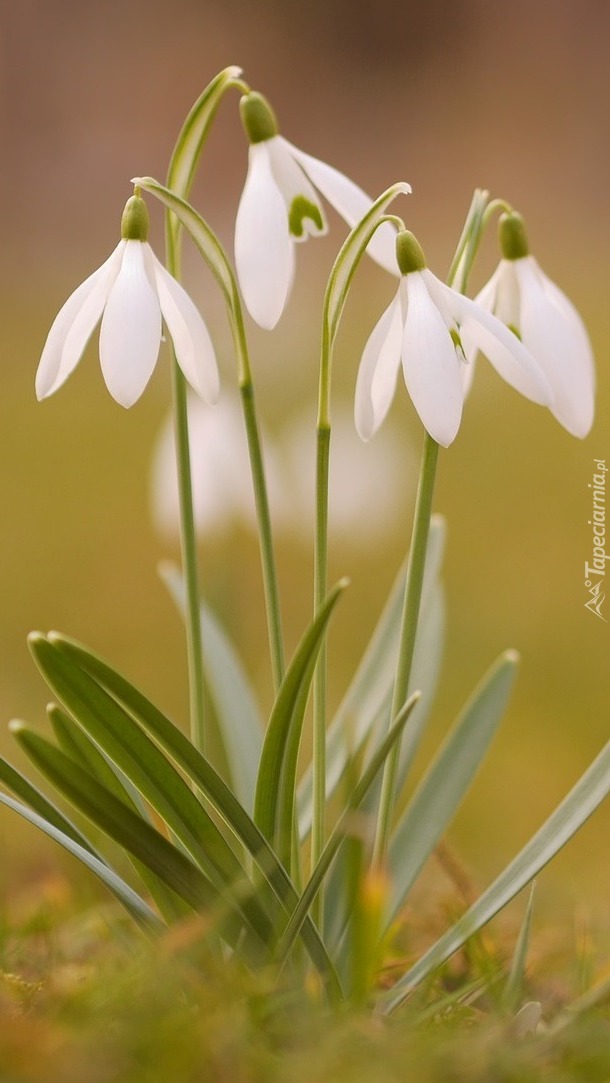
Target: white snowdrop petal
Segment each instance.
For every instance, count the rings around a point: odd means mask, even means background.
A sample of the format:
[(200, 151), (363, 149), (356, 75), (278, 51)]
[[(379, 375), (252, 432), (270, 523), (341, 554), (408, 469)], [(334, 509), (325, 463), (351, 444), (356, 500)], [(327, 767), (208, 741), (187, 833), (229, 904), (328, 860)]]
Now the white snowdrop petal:
[[(365, 216), (374, 201), (361, 188), (343, 174), (331, 166), (289, 144), (291, 151), (317, 189), (351, 228)], [(394, 275), (399, 274), (396, 259), (396, 230), (386, 222), (375, 233), (367, 249), (368, 254), (380, 265)]]
[(517, 261), (502, 259), (495, 273), (495, 301), (493, 307), (489, 307), (485, 302), (485, 287), (475, 299), (476, 303), (492, 313), (504, 324), (509, 328), (520, 333), (520, 291), (518, 277), (516, 271)]
[(559, 422), (573, 435), (582, 438), (591, 430), (594, 414), (595, 377), (593, 355), (589, 339), (582, 320), (565, 295), (542, 273), (533, 260), (521, 260), (518, 269), (522, 300), (521, 323), (523, 341), (542, 367), (553, 390), (552, 412)]
[(264, 329), (272, 329), (280, 318), (291, 287), (294, 271), (294, 247), (290, 237), (285, 203), (274, 179), (265, 142), (250, 146), (248, 172), (237, 214), (235, 232), (235, 262), (240, 288), (247, 308), (254, 320)]
[[(286, 210), (289, 216), (294, 200), (303, 200), (312, 209), (312, 216), (305, 214), (300, 220), (301, 233), (291, 231), (290, 236), (295, 241), (304, 241), (310, 236), (321, 236), (327, 233), (328, 228), (324, 212), (314, 187), (292, 152), (293, 148), (283, 137), (278, 135), (265, 142), (274, 179), (284, 199)], [(315, 221), (314, 215), (319, 216), (319, 222)]]
[(370, 439), (378, 429), (386, 415), (394, 395), (400, 363), (402, 336), (402, 309), (400, 293), (397, 293), (395, 299), (385, 311), (371, 333), (364, 349), (358, 372), (355, 396), (355, 423), (358, 434), (364, 440)]
[(430, 288), (434, 296), (441, 295), (444, 299), (444, 303), (452, 309), (454, 317), (459, 326), (460, 337), (467, 359), (471, 360), (477, 350), (481, 351), (507, 383), (533, 402), (548, 406), (552, 400), (552, 390), (540, 366), (514, 333), (489, 312), (482, 308), (474, 301), (454, 291), (428, 272), (429, 278), (435, 280)]
[(100, 334), (100, 359), (103, 375), (108, 389), (117, 402), (126, 407), (131, 406), (140, 397), (152, 374), (157, 360), (161, 337), (161, 313), (158, 296), (147, 272), (145, 261), (146, 242), (131, 240), (126, 242), (120, 271), (111, 289), (103, 316)]
[(408, 295), (408, 306), (403, 336), (402, 355), (404, 376), (409, 394), (424, 426), (433, 439), (445, 447), (452, 443), (459, 429), (463, 403), (462, 375), (455, 347), (444, 320), (428, 290), (426, 281), (421, 272), (414, 272), (406, 276)]
[(92, 333), (101, 316), (110, 287), (118, 271), (125, 242), (121, 241), (108, 259), (72, 293), (54, 320), (43, 349), (36, 376), (36, 395), (39, 400), (50, 395), (61, 386), (77, 365)]
[(157, 288), (162, 315), (172, 339), (177, 360), (187, 380), (206, 403), (211, 404), (217, 401), (219, 390), (219, 376), (213, 344), (204, 322), (196, 306), (181, 285), (169, 273), (150, 250), (150, 262)]

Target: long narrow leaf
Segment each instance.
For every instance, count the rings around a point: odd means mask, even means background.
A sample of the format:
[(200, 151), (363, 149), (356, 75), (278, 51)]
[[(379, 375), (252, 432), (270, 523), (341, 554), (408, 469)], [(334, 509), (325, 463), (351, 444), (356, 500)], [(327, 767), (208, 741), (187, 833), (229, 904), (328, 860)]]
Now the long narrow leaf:
[(518, 657), (514, 651), (507, 651), (495, 663), (474, 693), (422, 780), (401, 818), (392, 838), (390, 853), (390, 866), (393, 885), (392, 901), (387, 917), (388, 925), (392, 922), (424, 864), (447, 829), (488, 749), (505, 712), (514, 681)]
[[(146, 697), (119, 673), (81, 645), (54, 632), (51, 639), (57, 648), (103, 685), (178, 763), (196, 786), (207, 798), (228, 826), (247, 849), (267, 883), (287, 912), (291, 913), (298, 901), (298, 894), (287, 873), (262, 833), (214, 768), (179, 729)], [(302, 939), (312, 961), (328, 985), (329, 993), (334, 999), (342, 999), (342, 993), (334, 968), (317, 930), (309, 918), (303, 923)]]
[(412, 696), (399, 713), (394, 724), (379, 747), (375, 752), (351, 796), (350, 804), (335, 826), (304, 890), (278, 945), (277, 954), (281, 961), (285, 960), (331, 864), (345, 838), (349, 835), (349, 827), (354, 811), (361, 807), (392, 749), (402, 733), (405, 725), (419, 699), (419, 693)]
[(298, 752), (305, 709), (315, 665), (331, 613), (346, 583), (342, 581), (331, 592), (302, 638), (280, 687), (270, 718), (261, 754), (255, 801), (255, 821), (270, 842), (275, 843), (274, 847), (285, 865), (289, 865), (293, 836)]
[(57, 842), (99, 878), (128, 911), (138, 924), (153, 930), (164, 928), (163, 924), (146, 902), (105, 863), (84, 847), (36, 812), (0, 791), (0, 803), (11, 809)]
[(104, 859), (87, 837), (20, 772), (5, 760), (0, 758), (0, 781), (31, 808), (36, 814), (56, 830), (69, 838), (79, 846), (95, 856), (98, 861), (103, 863)]
[(154, 828), (124, 804), (65, 754), (22, 723), (11, 726), (16, 739), (35, 765), (69, 801), (111, 838), (148, 867), (188, 903), (195, 910), (217, 908), (221, 898), (220, 893), (195, 864)]
[[(52, 639), (56, 647), (103, 684), (159, 742), (182, 767), (197, 786), (210, 800), (220, 814), (249, 851), (277, 897), (291, 911), (299, 898), (285, 870), (262, 834), (214, 769), (185, 736), (141, 693), (110, 667), (79, 645), (55, 633)], [(332, 965), (318, 934), (311, 922), (307, 921), (303, 928), (303, 940), (314, 963), (327, 981), (332, 995), (340, 998), (341, 992)]]
[[(50, 704), (46, 710), (60, 748), (86, 770), (99, 782), (140, 816), (150, 823), (150, 816), (137, 791), (121, 773), (112, 765), (85, 732), (57, 704)], [(160, 911), (169, 923), (186, 915), (188, 909), (180, 898), (144, 864), (132, 856), (131, 860), (136, 871), (143, 881)]]
[(247, 922), (263, 936), (269, 921), (254, 896), (243, 891), (244, 871), (237, 857), (217, 826), (175, 768), (133, 720), (97, 682), (70, 659), (48, 639), (38, 633), (29, 637), (30, 648), (41, 671), (55, 693), (71, 714), (105, 753), (131, 780), (146, 800), (156, 809), (196, 863), (224, 892), (232, 892), (234, 885), (241, 884), (238, 903)]
[[(219, 723), (219, 734), (228, 765), (232, 791), (249, 813), (253, 810), (256, 781), (263, 739), (263, 728), (255, 699), (237, 654), (220, 624), (206, 606), (202, 605), (200, 610), (203, 638), (205, 645), (204, 660), (206, 683)], [(185, 594), (182, 574), (175, 565), (164, 563), (158, 570), (175, 603), (183, 614), (185, 609)]]
[(381, 1000), (380, 1007), (385, 1014), (393, 1012), (405, 1001), (413, 989), (444, 962), (504, 907), (525, 886), (529, 883), (579, 829), (610, 792), (610, 743), (609, 741), (563, 801), (515, 858), (453, 927), (447, 931)]

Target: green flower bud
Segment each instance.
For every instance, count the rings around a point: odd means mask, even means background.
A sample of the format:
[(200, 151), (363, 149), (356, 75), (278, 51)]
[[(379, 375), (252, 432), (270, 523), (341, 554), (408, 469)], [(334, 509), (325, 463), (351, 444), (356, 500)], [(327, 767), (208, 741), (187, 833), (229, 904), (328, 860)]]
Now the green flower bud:
[(406, 275), (413, 272), (423, 270), (426, 266), (425, 256), (419, 243), (411, 231), (406, 230), (402, 230), (398, 232), (396, 239), (396, 256), (399, 269), (402, 275)]
[(499, 242), (503, 258), (510, 260), (516, 260), (528, 256), (529, 248), (523, 218), (517, 212), (503, 213), (499, 219), (498, 230)]
[(147, 207), (143, 199), (138, 195), (134, 194), (127, 202), (124, 209), (121, 222), (121, 238), (125, 240), (135, 240), (146, 242), (148, 235), (149, 219)]
[(240, 111), (243, 125), (249, 142), (255, 144), (270, 139), (278, 134), (278, 124), (274, 113), (268, 101), (260, 94), (255, 91), (241, 97), (240, 104)]

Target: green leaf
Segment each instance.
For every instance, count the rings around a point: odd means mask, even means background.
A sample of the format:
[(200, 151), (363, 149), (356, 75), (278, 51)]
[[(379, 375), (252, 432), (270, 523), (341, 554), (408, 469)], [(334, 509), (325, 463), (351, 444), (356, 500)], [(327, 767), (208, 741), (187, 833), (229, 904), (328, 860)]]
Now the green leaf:
[[(298, 894), (287, 873), (264, 836), (214, 768), (179, 729), (137, 689), (111, 667), (78, 643), (54, 632), (52, 637), (54, 645), (76, 664), (98, 681), (119, 701), (136, 721), (159, 742), (182, 768), (249, 852), (270, 888), (289, 914), (298, 902)], [(319, 934), (308, 918), (302, 928), (302, 939), (312, 961), (325, 981), (330, 995), (335, 1000), (342, 1000), (342, 992), (334, 968)]]
[(524, 919), (519, 934), (515, 948), (508, 977), (502, 993), (501, 1002), (503, 1008), (509, 1012), (515, 1012), (523, 996), (527, 957), (529, 946), (531, 931), (535, 885), (535, 880), (531, 885)]
[(163, 924), (148, 904), (104, 862), (70, 836), (36, 812), (0, 791), (0, 803), (11, 809), (57, 842), (70, 853), (79, 859), (81, 863), (96, 875), (114, 895), (140, 925), (153, 930), (162, 929)]
[[(240, 661), (224, 630), (208, 608), (201, 605), (202, 638), (205, 645), (204, 660), (207, 687), (219, 725), (219, 734), (229, 769), (231, 787), (235, 795), (248, 812), (253, 810), (257, 774), (261, 754), (263, 729), (257, 705)], [(185, 593), (182, 575), (174, 565), (162, 564), (160, 574), (177, 606), (184, 615), (185, 609)]]
[(514, 681), (518, 657), (514, 651), (507, 651), (495, 663), (476, 690), (423, 778), (394, 831), (390, 851), (390, 866), (393, 885), (392, 900), (387, 923), (392, 922), (420, 871), (453, 818), (485, 754), (505, 712)]
[(380, 998), (380, 1008), (386, 1014), (393, 1012), (405, 1001), (414, 988), (440, 966), (518, 894), (558, 852), (592, 814), (610, 792), (610, 743), (609, 741), (563, 801), (515, 858), (450, 930), (440, 938), (396, 984), (392, 990)]
[[(327, 800), (333, 795), (351, 758), (358, 755), (374, 732), (387, 733), (390, 717), (391, 701), (403, 604), (405, 571), (404, 566), (396, 579), (378, 623), (347, 691), (328, 729), (327, 742)], [(422, 595), (421, 617), (410, 691), (420, 690), (424, 693), (414, 710), (409, 729), (414, 725), (420, 733), (425, 720), (434, 688), (442, 639), (438, 631), (439, 622), (436, 616), (438, 582), (444, 547), (445, 530), (443, 517), (434, 515), (431, 522)], [(298, 801), (300, 834), (304, 839), (311, 829), (312, 809), (312, 774), (310, 766), (300, 781)]]
[(290, 868), (295, 816), (296, 776), (299, 746), (305, 710), (316, 661), (332, 611), (346, 584), (344, 579), (330, 593), (301, 640), (280, 687), (270, 718), (261, 755), (255, 800), (255, 822), (274, 847), (284, 865)]
[(236, 904), (248, 922), (264, 940), (265, 930), (269, 931), (269, 920), (254, 896), (244, 890), (245, 872), (234, 852), (211, 817), (167, 758), (111, 696), (49, 639), (36, 632), (28, 640), (35, 660), (50, 686), (74, 718), (102, 750), (131, 781), (159, 814), (196, 863), (216, 885), (226, 892), (233, 893), (233, 885), (240, 885)]
[(398, 715), (395, 722), (375, 753), (351, 795), (349, 805), (335, 826), (329, 838), (283, 934), (277, 950), (278, 959), (284, 961), (321, 886), (324, 878), (341, 845), (350, 833), (350, 825), (354, 811), (360, 808), (379, 774), (391, 750), (401, 735), (408, 719), (419, 699), (419, 694), (415, 693), (408, 701)]
[[(8, 762), (0, 757), (0, 781), (31, 808), (36, 814), (56, 830), (96, 857), (99, 862), (105, 861), (88, 838), (24, 776)], [(10, 723), (10, 729), (15, 725), (20, 723)]]
[(11, 727), (16, 739), (35, 765), (69, 801), (90, 819), (111, 838), (149, 868), (188, 903), (194, 910), (218, 908), (221, 897), (219, 892), (188, 857), (65, 754), (40, 735), (20, 723)]
[[(55, 704), (50, 704), (46, 710), (60, 748), (115, 796), (148, 822), (152, 822), (147, 809), (136, 790), (122, 773), (118, 771), (74, 720)], [(134, 868), (143, 881), (163, 916), (170, 923), (181, 918), (189, 912), (183, 901), (143, 864), (132, 856)]]

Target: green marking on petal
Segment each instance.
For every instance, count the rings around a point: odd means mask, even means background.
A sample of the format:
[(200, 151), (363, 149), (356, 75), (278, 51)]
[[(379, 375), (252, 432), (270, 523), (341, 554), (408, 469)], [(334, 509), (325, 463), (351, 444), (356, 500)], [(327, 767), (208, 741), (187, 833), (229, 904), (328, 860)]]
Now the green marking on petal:
[(299, 195), (293, 199), (289, 212), (289, 231), (294, 237), (301, 238), (304, 233), (303, 223), (305, 219), (310, 219), (317, 227), (322, 232), (324, 228), (324, 224), (321, 211), (319, 206), (309, 200), (304, 195)]
[(456, 328), (450, 328), (449, 333), (456, 350), (460, 352), (464, 360), (466, 359), (463, 347), (459, 333)]
[(516, 326), (512, 324), (508, 324), (507, 327), (521, 342), (522, 338), (520, 331)]
[(147, 242), (149, 221), (148, 212), (145, 202), (139, 195), (133, 195), (127, 202), (124, 209), (121, 222), (121, 238), (125, 240), (134, 240)]
[(529, 248), (523, 219), (521, 215), (515, 212), (501, 214), (498, 225), (498, 231), (499, 241), (503, 257), (508, 260), (515, 260), (526, 257), (529, 253)]

